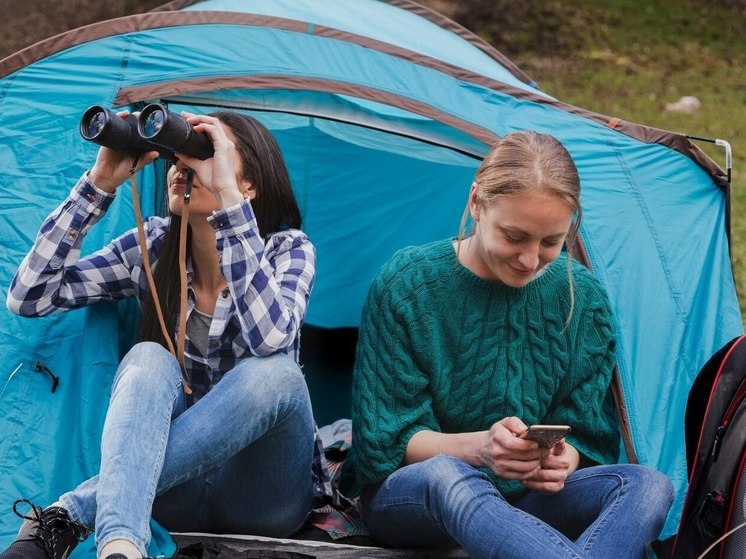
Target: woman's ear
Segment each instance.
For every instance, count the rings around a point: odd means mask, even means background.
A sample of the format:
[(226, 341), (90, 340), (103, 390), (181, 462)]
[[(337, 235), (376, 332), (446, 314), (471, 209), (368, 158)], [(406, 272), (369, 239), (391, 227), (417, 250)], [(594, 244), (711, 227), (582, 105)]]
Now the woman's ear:
[(250, 181), (244, 179), (239, 186), (241, 192), (244, 198), (251, 200), (255, 199), (257, 194), (256, 189)]
[(478, 187), (476, 182), (472, 183), (469, 195), (469, 209), (471, 217), (473, 221), (478, 222), (480, 214), (480, 202), (478, 196)]

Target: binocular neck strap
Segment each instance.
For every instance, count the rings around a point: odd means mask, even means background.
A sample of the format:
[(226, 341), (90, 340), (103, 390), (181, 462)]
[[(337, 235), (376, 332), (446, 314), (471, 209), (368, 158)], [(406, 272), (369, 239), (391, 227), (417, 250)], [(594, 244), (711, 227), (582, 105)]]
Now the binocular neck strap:
[(187, 281), (186, 258), (186, 247), (191, 191), (194, 175), (194, 171), (190, 168), (186, 168), (186, 184), (183, 199), (179, 244), (180, 297), (179, 324), (176, 356), (182, 371), (184, 387), (187, 394), (191, 394), (191, 389), (189, 385), (189, 378), (186, 369), (184, 357), (184, 353), (186, 326)]
[[(135, 159), (130, 170), (132, 195), (137, 226), (140, 249), (143, 261), (143, 265), (149, 287), (158, 318), (162, 333), (171, 354), (177, 358), (182, 371), (182, 380), (186, 395), (192, 393), (184, 363), (183, 350), (184, 346), (183, 339), (185, 332), (186, 281), (185, 264), (183, 265), (184, 273), (180, 277), (182, 294), (181, 299), (181, 307), (179, 327), (180, 353), (176, 351), (165, 324), (161, 306), (153, 278), (151, 269), (139, 199), (135, 170), (137, 159)], [(185, 263), (186, 227), (188, 215), (188, 202), (185, 206), (180, 235), (180, 245), (179, 258), (181, 271), (182, 265), (182, 259)], [(191, 190), (192, 175), (187, 175), (188, 190)]]

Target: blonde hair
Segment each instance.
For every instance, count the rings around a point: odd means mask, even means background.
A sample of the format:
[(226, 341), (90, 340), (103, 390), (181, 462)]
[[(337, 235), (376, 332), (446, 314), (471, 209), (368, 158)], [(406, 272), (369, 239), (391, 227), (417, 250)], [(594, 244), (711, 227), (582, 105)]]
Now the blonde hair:
[[(571, 253), (577, 240), (582, 213), (580, 202), (580, 182), (578, 172), (573, 160), (566, 148), (553, 136), (532, 131), (517, 131), (507, 135), (493, 145), (478, 169), (474, 181), (477, 203), (484, 207), (490, 207), (501, 197), (540, 192), (545, 192), (556, 196), (570, 207), (576, 216), (565, 240), (568, 278), (570, 289), (570, 311), (566, 324), (570, 321), (574, 306), (574, 297), (572, 275)], [(468, 200), (462, 218), (457, 243), (457, 257), (461, 242), (466, 237), (465, 230), (470, 208)]]

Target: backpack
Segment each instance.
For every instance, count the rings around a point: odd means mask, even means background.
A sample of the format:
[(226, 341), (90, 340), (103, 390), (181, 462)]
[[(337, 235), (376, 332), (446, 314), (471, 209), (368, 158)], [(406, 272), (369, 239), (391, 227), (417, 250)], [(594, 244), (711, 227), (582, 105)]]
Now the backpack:
[[(746, 335), (733, 339), (714, 354), (699, 372), (689, 392), (685, 416), (685, 435), (689, 483), (671, 556), (674, 559), (696, 559), (703, 556), (709, 559), (742, 559), (746, 557), (746, 526), (741, 526), (746, 519), (746, 414)], [(732, 534), (725, 535), (736, 528)]]

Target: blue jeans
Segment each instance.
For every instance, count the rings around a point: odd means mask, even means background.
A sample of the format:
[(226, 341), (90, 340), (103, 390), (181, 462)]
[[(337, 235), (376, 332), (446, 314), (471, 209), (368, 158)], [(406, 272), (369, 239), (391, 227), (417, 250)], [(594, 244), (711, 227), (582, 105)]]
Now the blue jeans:
[(426, 461), (402, 467), (380, 484), (365, 487), (361, 496), (363, 517), (373, 537), (383, 545), (394, 547), (436, 547), (460, 544), (473, 559), (564, 558), (624, 559), (645, 557), (647, 545), (658, 536), (673, 500), (673, 486), (664, 475), (646, 467), (628, 464), (591, 467), (579, 470), (569, 476), (562, 491), (552, 496), (531, 491), (509, 502), (499, 493), (488, 476), (457, 458), (437, 456)]
[(296, 362), (284, 354), (245, 359), (224, 375), (211, 391), (190, 407), (186, 406), (179, 367), (174, 357), (159, 344), (146, 342), (135, 345), (121, 362), (115, 378), (103, 431), (99, 474), (60, 498), (72, 519), (95, 531), (98, 550), (115, 538), (132, 541), (144, 555), (151, 535), (149, 525), (151, 515), (168, 530), (256, 534), (285, 537), (301, 527), (310, 513), (313, 498), (312, 465), (314, 444), (314, 425), (306, 382)]

